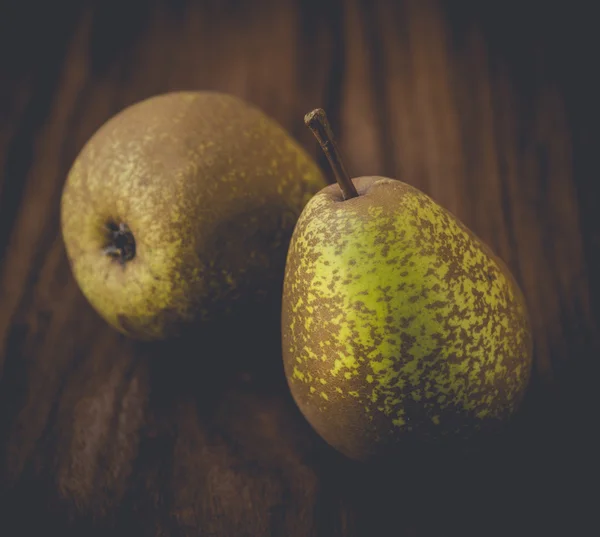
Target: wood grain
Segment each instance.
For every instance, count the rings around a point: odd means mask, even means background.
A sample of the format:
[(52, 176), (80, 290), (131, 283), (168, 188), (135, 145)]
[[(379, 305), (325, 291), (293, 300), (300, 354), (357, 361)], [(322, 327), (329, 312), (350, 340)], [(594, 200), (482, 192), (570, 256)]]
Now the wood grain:
[[(64, 535), (359, 536), (532, 535), (591, 533), (586, 485), (597, 482), (592, 463), (597, 420), (594, 412), (600, 341), (599, 324), (600, 225), (597, 160), (598, 86), (592, 73), (598, 44), (590, 9), (543, 7), (538, 3), (332, 0), (324, 2), (276, 1), (72, 1), (32, 2), (0, 2), (0, 439), (0, 534), (17, 536), (57, 530)], [(278, 352), (263, 355), (252, 345), (142, 345), (123, 339), (102, 322), (82, 297), (68, 269), (59, 228), (59, 201), (66, 174), (80, 148), (102, 123), (127, 105), (154, 94), (177, 89), (215, 89), (243, 96), (283, 124), (327, 168), (301, 118), (317, 105), (326, 108), (352, 175), (384, 174), (416, 185), (451, 210), (498, 252), (521, 283), (530, 308), (536, 348), (534, 378), (521, 415), (503, 442), (467, 460), (433, 461), (426, 469), (365, 467), (342, 459), (317, 437), (297, 411), (286, 388)]]

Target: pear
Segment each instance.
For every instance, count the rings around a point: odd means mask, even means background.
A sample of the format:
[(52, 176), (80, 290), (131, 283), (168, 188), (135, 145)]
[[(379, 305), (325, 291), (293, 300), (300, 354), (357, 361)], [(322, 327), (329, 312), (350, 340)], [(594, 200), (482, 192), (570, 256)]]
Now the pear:
[(324, 188), (309, 201), (297, 222), (289, 248), (285, 272), (282, 313), (282, 337), (284, 368), (294, 400), (310, 424), (329, 444), (352, 459), (365, 460), (396, 454), (404, 446), (438, 446), (475, 437), (480, 433), (501, 431), (519, 407), (529, 380), (532, 362), (532, 337), (524, 296), (504, 263), (457, 218), (416, 188), (394, 179), (374, 176), (350, 179), (343, 166), (324, 112), (319, 108), (304, 118), (322, 145), (339, 182)]
[(68, 175), (61, 199), (61, 225), (67, 256), (75, 278), (88, 301), (107, 322), (126, 335), (142, 340), (163, 340), (178, 335), (204, 321), (225, 318), (243, 302), (280, 307), (282, 279), (287, 249), (296, 220), (309, 198), (326, 184), (317, 165), (280, 125), (253, 106), (236, 97), (216, 92), (188, 91), (157, 95), (128, 107), (102, 125), (81, 150)]

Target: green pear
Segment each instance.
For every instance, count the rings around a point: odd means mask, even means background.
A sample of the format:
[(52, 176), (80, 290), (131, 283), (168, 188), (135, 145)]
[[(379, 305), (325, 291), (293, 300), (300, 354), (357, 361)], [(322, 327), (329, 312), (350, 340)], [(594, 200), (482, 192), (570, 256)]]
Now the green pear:
[(326, 184), (317, 165), (283, 128), (256, 108), (235, 97), (217, 92), (171, 92), (138, 102), (115, 115), (94, 134), (76, 158), (64, 186), (61, 204), (61, 227), (71, 269), (85, 297), (106, 321), (126, 335), (143, 340), (157, 340), (172, 337), (202, 321), (228, 315), (241, 302), (280, 303), (283, 272), (288, 244), (298, 216), (310, 197)]
[(525, 299), (504, 263), (458, 219), (418, 189), (387, 177), (361, 177), (351, 180), (344, 169), (323, 110), (315, 110), (305, 120), (320, 141), (335, 171), (339, 185), (328, 185), (310, 200), (296, 224), (287, 257), (282, 310), (282, 341), (285, 372), (294, 400), (311, 425), (329, 444), (353, 459), (365, 460), (396, 453), (402, 445), (441, 445), (444, 439), (455, 440), (502, 429), (519, 406), (528, 383), (532, 362), (532, 340)]

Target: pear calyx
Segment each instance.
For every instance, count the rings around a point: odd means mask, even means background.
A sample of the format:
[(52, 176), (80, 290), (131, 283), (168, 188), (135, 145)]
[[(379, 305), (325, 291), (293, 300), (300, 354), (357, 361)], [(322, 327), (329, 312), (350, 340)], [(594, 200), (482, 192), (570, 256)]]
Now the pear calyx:
[(133, 234), (127, 225), (122, 222), (118, 224), (112, 221), (106, 224), (107, 238), (107, 243), (103, 250), (105, 254), (115, 259), (123, 266), (134, 258), (136, 254), (136, 242)]

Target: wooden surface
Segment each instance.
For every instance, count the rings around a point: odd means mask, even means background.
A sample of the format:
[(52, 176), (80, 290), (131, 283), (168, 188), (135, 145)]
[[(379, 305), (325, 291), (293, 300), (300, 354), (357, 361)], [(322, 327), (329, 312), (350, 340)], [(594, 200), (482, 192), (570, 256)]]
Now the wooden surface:
[[(341, 536), (560, 535), (596, 534), (590, 492), (597, 489), (593, 441), (598, 428), (597, 405), (600, 222), (597, 154), (598, 134), (597, 35), (590, 9), (551, 8), (539, 2), (402, 2), (332, 1), (210, 2), (74, 1), (0, 3), (0, 536), (35, 535), (61, 530), (63, 535)], [(277, 119), (325, 166), (301, 117), (316, 105), (327, 108), (352, 175), (381, 174), (404, 180), (424, 190), (457, 215), (496, 250), (514, 272), (528, 300), (535, 336), (535, 372), (523, 410), (509, 436), (484, 454), (440, 464), (432, 471), (372, 468), (350, 463), (324, 445), (300, 416), (286, 390), (279, 356), (256, 357), (249, 348), (240, 356), (199, 348), (189, 355), (176, 346), (144, 346), (124, 340), (102, 322), (83, 299), (69, 271), (59, 230), (59, 200), (66, 173), (82, 145), (105, 120), (127, 105), (162, 91), (193, 88), (221, 90), (243, 96)], [(220, 371), (219, 381), (206, 382), (207, 371)]]

